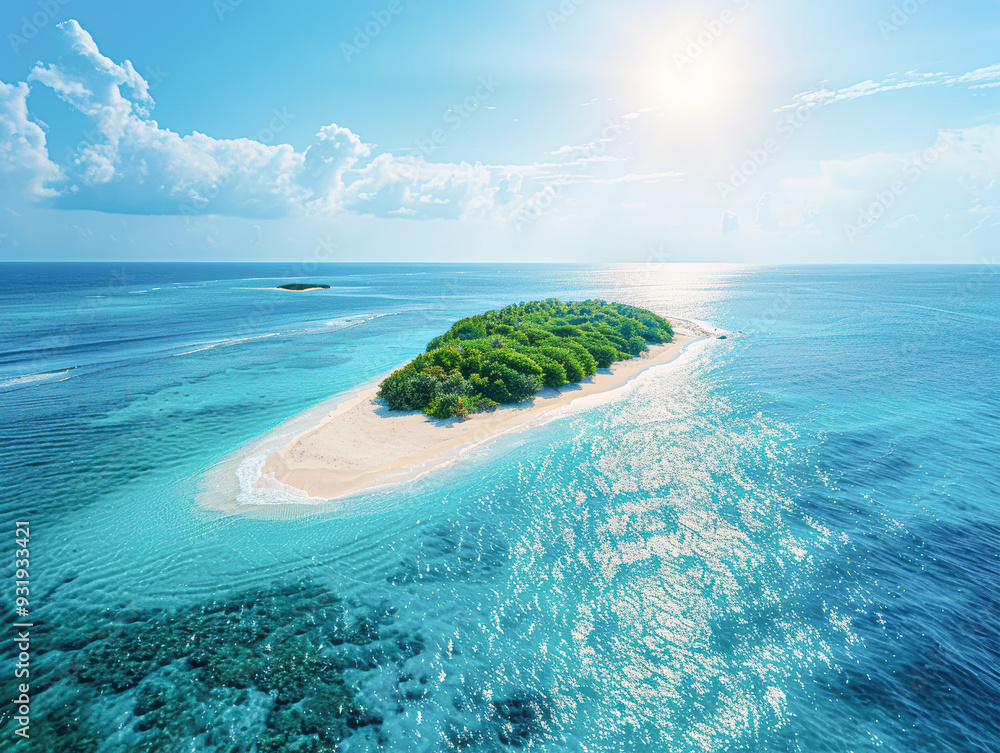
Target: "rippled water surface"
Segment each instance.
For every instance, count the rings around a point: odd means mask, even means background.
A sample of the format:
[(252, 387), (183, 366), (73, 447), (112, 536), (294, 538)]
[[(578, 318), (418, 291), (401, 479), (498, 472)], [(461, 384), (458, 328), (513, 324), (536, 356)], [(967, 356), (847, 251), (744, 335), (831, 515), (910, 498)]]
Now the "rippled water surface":
[[(24, 751), (865, 751), (1000, 751), (1000, 473), (998, 469), (1000, 281), (996, 267), (765, 267), (693, 265), (607, 267), (386, 265), (321, 265), (314, 278), (333, 288), (295, 295), (270, 289), (289, 276), (285, 266), (259, 265), (0, 265), (0, 437), (7, 492), (0, 500), (5, 519), (31, 521), (32, 737)], [(673, 364), (646, 371), (624, 389), (579, 403), (550, 421), (484, 445), (430, 476), (306, 511), (272, 505), (241, 514), (218, 513), (204, 501), (237, 498), (236, 464), (257, 436), (400, 365), (462, 315), (545, 297), (614, 299), (725, 328), (733, 337), (694, 344)], [(13, 576), (13, 541), (7, 542), (3, 573)], [(9, 705), (0, 714), (7, 740), (13, 727)], [(16, 692), (4, 671), (0, 692)]]

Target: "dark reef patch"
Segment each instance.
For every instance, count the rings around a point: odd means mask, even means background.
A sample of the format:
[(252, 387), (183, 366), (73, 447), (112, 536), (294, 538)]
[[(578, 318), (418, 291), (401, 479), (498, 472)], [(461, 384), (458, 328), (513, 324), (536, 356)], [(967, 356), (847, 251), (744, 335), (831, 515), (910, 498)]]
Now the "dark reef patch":
[(522, 691), (514, 694), (509, 698), (494, 704), (497, 737), (502, 744), (515, 747), (524, 747), (534, 739), (549, 729), (549, 724), (553, 715), (551, 707), (542, 695)]
[(510, 555), (508, 542), (501, 533), (479, 522), (458, 522), (435, 526), (427, 530), (417, 556), (401, 560), (396, 570), (387, 579), (392, 585), (403, 585), (421, 580), (432, 581), (445, 581), (476, 576), (491, 577), (509, 564)]
[[(234, 753), (295, 751), (302, 753), (330, 752), (359, 729), (378, 741), (382, 717), (362, 703), (358, 690), (346, 675), (388, 663), (404, 662), (423, 647), (419, 637), (401, 635), (393, 629), (395, 609), (385, 605), (369, 606), (352, 603), (311, 583), (234, 596), (199, 606), (165, 610), (74, 611), (48, 615), (38, 626), (33, 640), (39, 657), (32, 677), (33, 711), (31, 739), (18, 744), (24, 753), (77, 753), (100, 750), (159, 753), (193, 749)], [(13, 724), (9, 705), (0, 712), (0, 724), (8, 735)], [(12, 681), (3, 679), (2, 693), (13, 693)]]

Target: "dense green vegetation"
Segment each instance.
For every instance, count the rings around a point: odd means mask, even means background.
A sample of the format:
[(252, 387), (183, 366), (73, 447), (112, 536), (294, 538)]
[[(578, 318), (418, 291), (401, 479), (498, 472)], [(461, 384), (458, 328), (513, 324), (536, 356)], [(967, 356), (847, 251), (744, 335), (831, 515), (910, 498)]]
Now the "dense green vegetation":
[(321, 284), (310, 284), (294, 283), (292, 284), (286, 284), (278, 286), (278, 290), (297, 291), (301, 291), (325, 289), (330, 289), (331, 285)]
[(458, 321), (448, 332), (430, 341), (425, 352), (381, 382), (379, 396), (394, 410), (421, 410), (435, 418), (467, 417), (471, 413), (493, 410), (500, 404), (527, 401), (544, 387), (556, 388), (579, 381), (620, 360), (632, 358), (646, 351), (649, 343), (668, 343), (674, 335), (669, 321), (642, 308), (593, 300), (570, 303), (550, 299), (540, 302), (523, 303)]

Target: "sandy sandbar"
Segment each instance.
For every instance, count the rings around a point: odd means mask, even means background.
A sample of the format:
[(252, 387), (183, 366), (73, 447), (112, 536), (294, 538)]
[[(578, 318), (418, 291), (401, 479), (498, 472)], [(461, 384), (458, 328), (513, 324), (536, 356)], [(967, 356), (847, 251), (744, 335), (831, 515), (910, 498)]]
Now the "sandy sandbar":
[(468, 420), (453, 419), (446, 421), (432, 419), (420, 412), (392, 412), (376, 397), (377, 387), (366, 390), (338, 406), (317, 425), (303, 432), (282, 448), (266, 457), (260, 477), (253, 483), (256, 488), (277, 489), (320, 500), (336, 499), (359, 491), (410, 480), (446, 463), (471, 446), (518, 428), (578, 399), (617, 388), (645, 369), (666, 363), (677, 357), (688, 343), (709, 336), (706, 331), (694, 324), (674, 321), (674, 342), (660, 346), (653, 346), (642, 356), (615, 364), (578, 384), (542, 391), (532, 401), (473, 416)]

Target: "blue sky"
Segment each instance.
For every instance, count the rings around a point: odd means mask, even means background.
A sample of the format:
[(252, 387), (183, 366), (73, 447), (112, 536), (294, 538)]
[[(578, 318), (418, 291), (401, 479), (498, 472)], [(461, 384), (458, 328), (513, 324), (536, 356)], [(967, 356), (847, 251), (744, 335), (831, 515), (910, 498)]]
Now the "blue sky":
[(396, 0), (351, 3), (301, 2), (289, 7), (257, 0), (184, 0), (154, 7), (111, 0), (7, 0), (0, 16), (0, 260), (299, 260), (332, 248), (329, 258), (350, 260), (883, 262), (979, 262), (993, 255), (1000, 224), (1000, 52), (996, 47), (1000, 2), (880, 1), (805, 4), (788, 0), (719, 0), (715, 2), (510, 1), (500, 5)]

